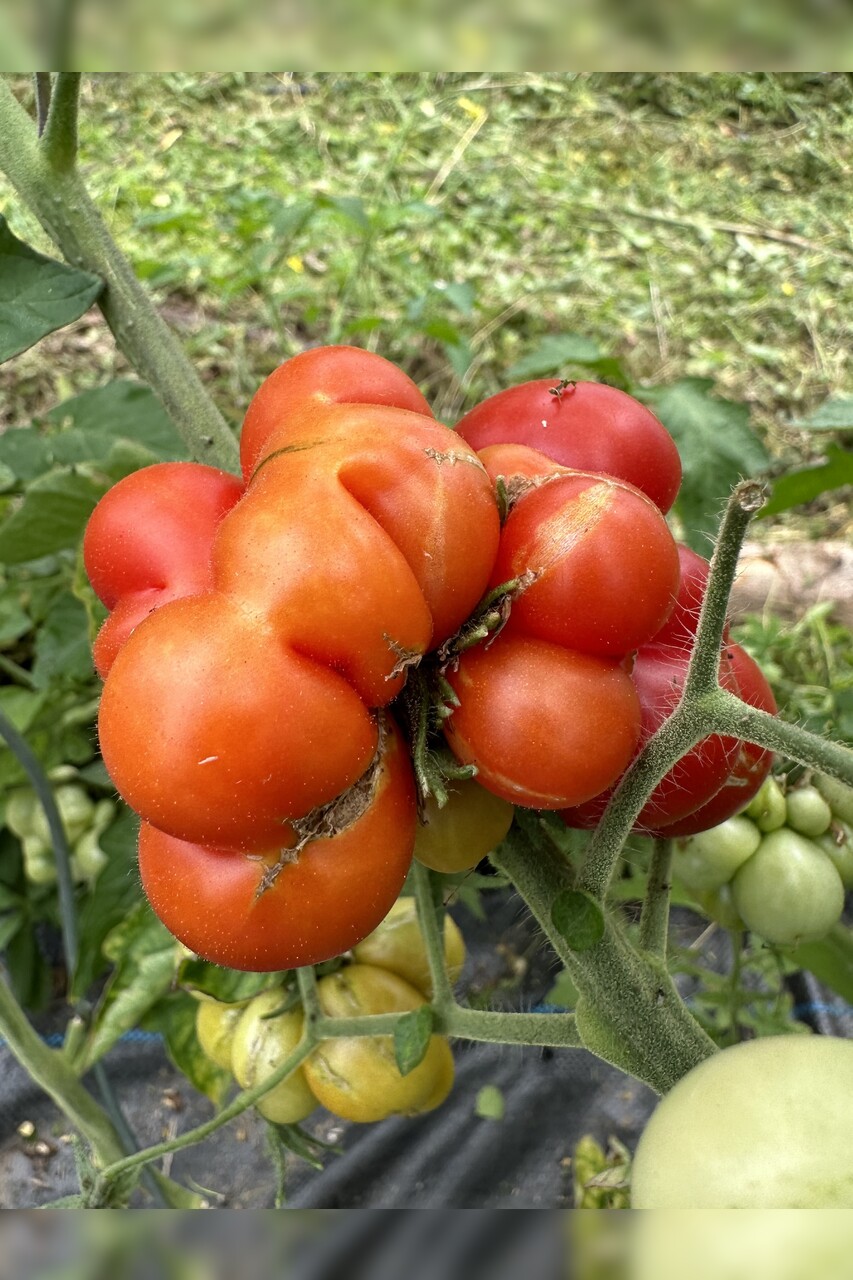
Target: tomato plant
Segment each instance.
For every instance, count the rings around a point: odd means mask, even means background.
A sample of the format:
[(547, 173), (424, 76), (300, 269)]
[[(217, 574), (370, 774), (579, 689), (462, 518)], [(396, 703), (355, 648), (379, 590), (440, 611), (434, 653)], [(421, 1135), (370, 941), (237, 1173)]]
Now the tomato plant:
[(632, 1164), (632, 1208), (756, 1208), (848, 1208), (853, 1186), (853, 1117), (850, 1110), (853, 1093), (853, 1043), (828, 1036), (788, 1035), (752, 1040), (723, 1050), (690, 1071), (658, 1105), (642, 1135)]
[(756, 852), (739, 869), (731, 883), (734, 905), (747, 926), (770, 942), (788, 946), (821, 938), (840, 919), (844, 905), (844, 888), (833, 861), (811, 841), (786, 827), (765, 835)]

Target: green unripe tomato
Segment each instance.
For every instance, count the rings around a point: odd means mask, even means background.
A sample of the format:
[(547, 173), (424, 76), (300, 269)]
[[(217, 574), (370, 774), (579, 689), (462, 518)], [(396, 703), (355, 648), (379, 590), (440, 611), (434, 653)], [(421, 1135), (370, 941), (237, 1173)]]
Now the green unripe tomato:
[(835, 816), (853, 827), (853, 788), (838, 780), (825, 775), (818, 774), (814, 777), (813, 782), (815, 787), (829, 804)]
[(431, 795), (426, 802), (416, 833), (414, 856), (419, 862), (436, 871), (446, 873), (459, 873), (473, 868), (505, 838), (513, 821), (514, 809), (510, 803), (486, 790), (473, 779), (461, 779), (453, 782), (448, 789), (448, 801), (442, 809)]
[(787, 825), (797, 832), (810, 838), (815, 838), (827, 831), (832, 820), (832, 810), (827, 802), (815, 787), (807, 786), (790, 791), (786, 797), (787, 811)]
[(840, 918), (844, 907), (844, 889), (838, 872), (829, 857), (811, 841), (785, 827), (766, 836), (756, 852), (739, 870), (732, 881), (733, 903), (747, 926), (767, 941), (782, 946), (795, 946), (799, 943), (821, 939)]
[[(396, 973), (429, 998), (433, 995), (425, 944), (418, 920), (415, 900), (411, 896), (397, 899), (386, 917), (372, 933), (353, 948), (354, 959), (360, 963), (377, 966)], [(455, 982), (461, 973), (465, 957), (465, 945), (458, 926), (448, 913), (444, 916), (444, 957), (451, 982)]]
[(782, 827), (786, 823), (787, 808), (784, 794), (775, 779), (771, 775), (745, 810), (745, 815), (754, 821), (762, 832), (769, 833)]
[[(231, 1066), (235, 1077), (242, 1088), (252, 1088), (259, 1084), (289, 1057), (300, 1041), (303, 1029), (303, 1014), (300, 1006), (270, 1017), (285, 1004), (286, 996), (282, 989), (274, 989), (263, 993), (252, 1000), (244, 1010), (236, 1026), (232, 1045)], [(317, 1100), (308, 1085), (303, 1068), (299, 1068), (269, 1091), (257, 1105), (258, 1111), (269, 1120), (282, 1124), (299, 1123), (317, 1108)]]
[[(695, 1209), (734, 1208), (772, 1209), (793, 1208), (853, 1208), (853, 1041), (825, 1036), (792, 1034), (755, 1039), (721, 1050), (695, 1067), (661, 1100), (641, 1136), (632, 1168), (632, 1207)], [(824, 1273), (807, 1269), (797, 1274), (816, 1278)], [(741, 1274), (755, 1274), (747, 1264)]]
[(836, 868), (846, 890), (853, 889), (853, 829), (844, 822), (834, 821), (827, 832), (817, 838), (814, 843), (830, 858)]
[(44, 841), (40, 835), (28, 835), (23, 837), (22, 844), (24, 868), (27, 879), (33, 884), (43, 886), (54, 884), (57, 879), (57, 871), (52, 846)]
[(697, 904), (701, 907), (702, 912), (711, 920), (715, 922), (725, 929), (742, 932), (745, 926), (734, 905), (731, 884), (724, 884), (719, 889), (703, 891), (694, 891)]
[(33, 820), (40, 807), (39, 803), (33, 791), (27, 788), (22, 788), (11, 791), (6, 800), (4, 818), (5, 825), (17, 836), (22, 839), (33, 833)]
[(673, 871), (687, 887), (697, 891), (717, 890), (729, 881), (739, 868), (757, 849), (761, 841), (761, 834), (753, 822), (743, 816), (735, 816), (716, 826), (689, 838), (676, 841), (673, 862)]
[(232, 1068), (232, 1048), (237, 1025), (246, 1007), (246, 1002), (231, 1004), (209, 999), (200, 999), (196, 1016), (196, 1034), (203, 1051), (214, 1063), (230, 1072)]

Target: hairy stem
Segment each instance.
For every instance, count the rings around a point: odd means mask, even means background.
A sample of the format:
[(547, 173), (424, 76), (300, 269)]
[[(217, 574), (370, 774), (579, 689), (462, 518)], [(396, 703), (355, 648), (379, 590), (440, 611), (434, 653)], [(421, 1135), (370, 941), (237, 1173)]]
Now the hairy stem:
[(76, 162), (78, 145), (78, 131), (77, 127), (81, 76), (79, 72), (61, 71), (53, 83), (47, 117), (40, 143), (40, 150), (48, 166), (55, 172), (67, 172), (73, 169)]
[(747, 705), (730, 692), (720, 689), (704, 700), (708, 715), (716, 731), (733, 736), (776, 752), (791, 760), (832, 776), (853, 787), (853, 751), (849, 748), (824, 738), (800, 727), (786, 722), (769, 713)]
[[(33, 123), (5, 80), (0, 78), (0, 167), (69, 263), (99, 275), (106, 284), (98, 303), (121, 351), (159, 397), (192, 455), (199, 460), (237, 471), (238, 454), (236, 440), (209, 397), (195, 371), (116, 244), (87, 191), (75, 165), (57, 167), (56, 158), (68, 154), (71, 82), (65, 90), (60, 114), (55, 116), (57, 154), (46, 143), (52, 125), (49, 117), (45, 137), (39, 142)], [(58, 107), (55, 99), (50, 114)]]
[(454, 1006), (453, 992), (446, 966), (443, 931), (443, 913), (440, 878), (415, 860), (413, 867), (418, 919), (426, 947), (433, 992), (432, 1003), (437, 1012)]
[(673, 848), (671, 840), (659, 838), (655, 840), (649, 868), (647, 888), (640, 919), (639, 942), (641, 949), (665, 960), (667, 948), (670, 901), (670, 882)]

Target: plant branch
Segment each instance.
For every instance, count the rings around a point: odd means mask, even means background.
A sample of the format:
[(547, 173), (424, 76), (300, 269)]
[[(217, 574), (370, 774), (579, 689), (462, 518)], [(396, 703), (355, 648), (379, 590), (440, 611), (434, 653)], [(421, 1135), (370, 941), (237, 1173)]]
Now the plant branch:
[(670, 901), (670, 882), (673, 848), (671, 840), (658, 838), (654, 843), (649, 869), (647, 888), (641, 912), (639, 932), (640, 948), (657, 956), (662, 959), (666, 959)]
[(750, 706), (728, 691), (720, 689), (704, 700), (708, 715), (716, 731), (753, 743), (820, 772), (830, 775), (853, 787), (853, 751), (849, 748), (820, 736), (769, 713)]
[(321, 1020), (323, 1016), (318, 993), (316, 973), (312, 965), (297, 969), (296, 973), (298, 986), (306, 1024), (315, 1027)]
[(48, 166), (57, 173), (72, 171), (76, 162), (78, 143), (78, 117), (81, 76), (79, 72), (62, 71), (58, 73), (53, 84), (47, 118), (40, 142), (40, 150)]
[(416, 894), (417, 915), (427, 954), (432, 987), (432, 1003), (437, 1012), (446, 1010), (454, 1006), (454, 996), (446, 966), (443, 931), (443, 909), (441, 895), (441, 883), (438, 877), (416, 860), (413, 864), (413, 876)]
[(0, 170), (4, 171), (21, 199), (27, 204), (68, 262), (100, 276), (106, 284), (98, 303), (120, 349), (140, 375), (158, 395), (193, 457), (235, 472), (238, 468), (238, 451), (235, 438), (209, 396), (185, 354), (136, 277), (89, 196), (76, 167), (57, 170), (48, 163), (28, 114), (15, 98), (7, 81), (0, 77)]
[(35, 95), (37, 119), (37, 130), (39, 138), (43, 135), (50, 105), (52, 90), (51, 72), (36, 72), (34, 77), (35, 83)]
[(573, 1012), (536, 1013), (532, 1012), (505, 1012), (469, 1009), (456, 1005), (436, 1016), (436, 1029), (451, 1037), (479, 1042), (535, 1045), (545, 1047), (582, 1047), (583, 1044)]

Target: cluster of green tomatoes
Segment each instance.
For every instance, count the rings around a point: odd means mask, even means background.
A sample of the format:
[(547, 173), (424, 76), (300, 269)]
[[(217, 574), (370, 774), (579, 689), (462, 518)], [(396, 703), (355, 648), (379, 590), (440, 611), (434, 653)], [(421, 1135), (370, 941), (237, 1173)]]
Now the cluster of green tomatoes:
[(730, 929), (749, 929), (773, 945), (789, 947), (823, 938), (842, 916), (846, 891), (853, 888), (853, 789), (834, 779), (819, 775), (786, 791), (772, 775), (744, 811), (713, 828), (675, 843), (673, 873), (692, 892), (705, 913)]

